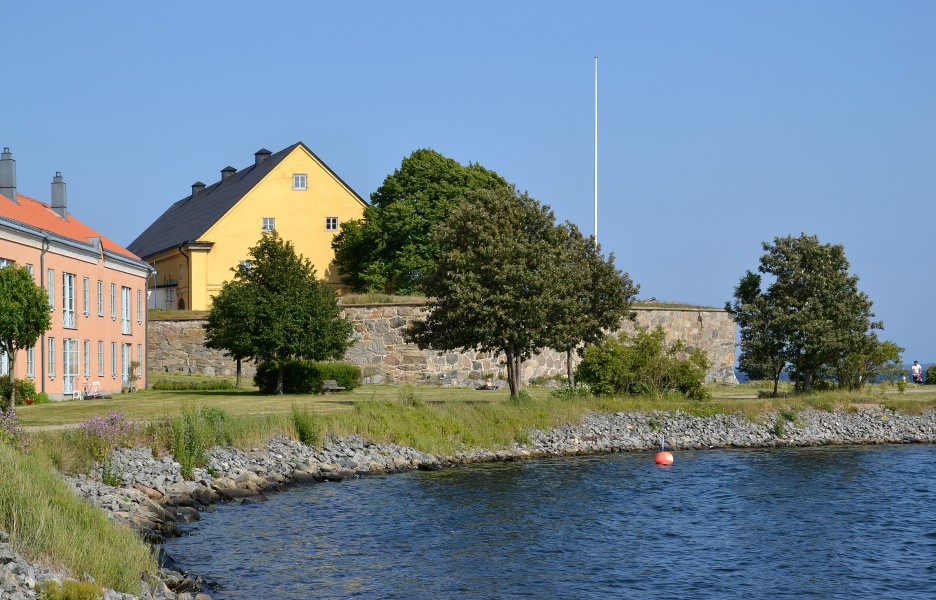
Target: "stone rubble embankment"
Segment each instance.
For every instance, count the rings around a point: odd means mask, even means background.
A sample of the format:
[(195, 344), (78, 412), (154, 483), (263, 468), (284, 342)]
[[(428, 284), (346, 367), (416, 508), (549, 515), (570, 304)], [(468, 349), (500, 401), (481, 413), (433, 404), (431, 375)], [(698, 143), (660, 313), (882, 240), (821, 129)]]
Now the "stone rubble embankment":
[[(418, 469), (434, 470), (454, 464), (657, 449), (663, 434), (668, 449), (781, 447), (847, 444), (936, 443), (936, 412), (927, 411), (917, 416), (899, 413), (871, 404), (855, 412), (803, 410), (792, 413), (771, 413), (756, 421), (741, 414), (719, 414), (700, 418), (678, 412), (588, 414), (581, 423), (547, 431), (531, 430), (527, 443), (500, 450), (470, 449), (448, 457), (436, 456), (398, 445), (372, 442), (358, 436), (328, 438), (321, 447), (311, 447), (283, 436), (272, 437), (265, 446), (248, 451), (216, 447), (207, 452), (207, 467), (194, 469), (194, 479), (184, 480), (180, 463), (167, 456), (157, 457), (146, 447), (115, 450), (109, 458), (108, 473), (124, 482), (120, 488), (103, 484), (100, 464), (95, 473), (66, 478), (78, 493), (106, 511), (116, 521), (130, 525), (154, 544), (181, 533), (178, 523), (197, 520), (200, 511), (221, 501), (257, 502), (289, 485), (341, 480), (362, 475)], [(54, 576), (17, 558), (0, 537), (0, 598), (32, 600), (36, 582)], [(148, 590), (146, 598), (186, 600), (210, 598), (201, 591), (207, 583), (176, 570), (170, 557), (164, 557), (160, 585)], [(126, 600), (134, 597), (111, 592), (105, 600)]]

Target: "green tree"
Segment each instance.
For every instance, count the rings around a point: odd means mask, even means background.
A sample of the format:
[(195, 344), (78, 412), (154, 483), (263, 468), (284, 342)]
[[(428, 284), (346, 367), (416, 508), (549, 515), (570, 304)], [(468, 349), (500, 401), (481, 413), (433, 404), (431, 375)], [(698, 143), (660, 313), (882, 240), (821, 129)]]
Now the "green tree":
[[(33, 347), (38, 339), (51, 325), (50, 309), (46, 293), (34, 283), (32, 276), (26, 268), (9, 265), (0, 268), (0, 351), (8, 356), (11, 379), (14, 370), (17, 351)], [(16, 397), (16, 386), (12, 385), (13, 390), (10, 403), (10, 411), (15, 411)]]
[(761, 292), (761, 278), (759, 274), (747, 271), (734, 291), (734, 303), (726, 303), (726, 311), (733, 315), (739, 328), (741, 352), (739, 356), (739, 370), (754, 380), (768, 378), (774, 383), (773, 396), (777, 397), (779, 380), (786, 365), (786, 341), (785, 322), (767, 294)]
[(890, 341), (880, 341), (875, 333), (871, 332), (865, 335), (860, 345), (849, 352), (831, 369), (830, 375), (837, 379), (840, 388), (851, 390), (858, 390), (868, 383), (873, 383), (877, 378), (896, 379), (904, 370), (901, 355), (904, 349)]
[(821, 244), (817, 236), (802, 234), (798, 237), (777, 237), (772, 244), (764, 243), (758, 271), (772, 279), (766, 290), (760, 292), (760, 279), (748, 272), (735, 292), (735, 304), (728, 307), (738, 317), (742, 333), (742, 356), (748, 357), (752, 365), (779, 365), (779, 358), (770, 359), (778, 350), (782, 341), (782, 358), (793, 376), (796, 391), (809, 391), (816, 376), (842, 363), (850, 353), (861, 352), (871, 331), (882, 327), (881, 322), (873, 322), (872, 303), (866, 294), (858, 289), (858, 277), (849, 273), (849, 265), (842, 245)]
[(421, 149), (404, 158), (399, 169), (395, 170), (371, 196), (371, 206), (366, 207), (362, 219), (343, 222), (332, 244), (338, 269), (344, 283), (356, 291), (409, 294), (425, 292), (424, 280), (434, 270), (438, 247), (433, 238), (433, 231), (437, 224), (445, 220), (452, 209), (468, 191), (508, 186), (507, 182), (494, 172), (474, 163), (465, 166), (430, 149)]
[(607, 331), (616, 331), (624, 318), (635, 319), (635, 313), (630, 309), (639, 289), (627, 274), (620, 271), (614, 264), (614, 254), (604, 259), (593, 237), (585, 238), (576, 225), (567, 222), (559, 226), (561, 258), (558, 265), (563, 272), (555, 283), (553, 291), (561, 301), (557, 305), (559, 313), (550, 317), (553, 339), (549, 344), (554, 350), (566, 353), (568, 381), (570, 386), (575, 387), (575, 376), (572, 358), (573, 349), (581, 344), (591, 344), (603, 339)]
[(406, 332), (407, 340), (416, 342), (420, 347), (441, 350), (472, 349), (506, 355), (510, 396), (516, 396), (520, 389), (520, 369), (522, 361), (554, 342), (551, 317), (562, 313), (562, 298), (555, 291), (562, 274), (562, 236), (550, 209), (511, 186), (470, 192), (437, 229), (435, 240), (440, 249), (437, 267), (426, 283), (428, 313), (425, 320), (415, 322)]
[[(227, 350), (233, 356), (275, 365), (278, 369), (277, 393), (282, 394), (284, 365), (291, 359), (325, 360), (341, 358), (348, 346), (352, 325), (341, 317), (334, 291), (325, 283), (318, 280), (314, 266), (301, 255), (297, 255), (291, 242), (281, 239), (276, 231), (265, 233), (256, 246), (250, 249), (251, 260), (249, 266), (234, 268), (234, 281), (226, 282), (219, 295), (223, 298), (216, 316), (209, 319), (205, 334), (218, 347)], [(235, 324), (239, 313), (243, 323)]]
[(253, 355), (254, 332), (256, 325), (253, 319), (251, 288), (244, 279), (236, 279), (226, 283), (213, 299), (205, 330), (205, 347), (222, 350), (236, 360), (236, 387), (240, 388), (242, 360)]

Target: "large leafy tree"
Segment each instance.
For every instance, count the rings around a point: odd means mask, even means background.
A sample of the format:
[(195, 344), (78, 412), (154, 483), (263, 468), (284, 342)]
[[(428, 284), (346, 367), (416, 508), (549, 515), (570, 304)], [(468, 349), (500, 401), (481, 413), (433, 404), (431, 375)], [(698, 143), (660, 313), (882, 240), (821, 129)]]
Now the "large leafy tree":
[(562, 231), (555, 225), (552, 211), (524, 193), (518, 193), (514, 187), (499, 187), (489, 190), (471, 191), (438, 228), (435, 239), (441, 249), (436, 270), (427, 280), (426, 289), (429, 296), (427, 319), (415, 322), (407, 331), (407, 338), (422, 347), (440, 350), (472, 349), (506, 355), (508, 380), (511, 395), (515, 396), (520, 390), (520, 368), (523, 360), (554, 342), (552, 317), (562, 313), (563, 295), (555, 292), (563, 274)]
[(445, 220), (452, 209), (468, 191), (508, 186), (507, 182), (494, 172), (474, 163), (465, 166), (430, 149), (420, 149), (403, 159), (401, 166), (385, 179), (382, 185), (371, 196), (371, 205), (366, 208), (362, 219), (343, 223), (332, 244), (336, 263), (343, 281), (356, 291), (408, 294), (425, 292), (425, 279), (434, 269), (438, 247), (433, 237), (433, 231), (437, 224)]
[(226, 283), (219, 294), (221, 301), (217, 306), (213, 305), (206, 329), (206, 336), (214, 346), (228, 350), (233, 357), (276, 365), (278, 369), (277, 393), (282, 393), (284, 364), (291, 359), (325, 360), (341, 358), (347, 348), (352, 325), (341, 317), (334, 291), (325, 283), (318, 280), (314, 266), (301, 255), (297, 255), (291, 242), (284, 240), (275, 231), (264, 234), (256, 246), (250, 249), (250, 266), (236, 267), (233, 281)]
[[(46, 293), (34, 283), (32, 276), (26, 268), (9, 265), (0, 268), (0, 351), (8, 356), (11, 378), (14, 370), (17, 351), (34, 346), (39, 337), (51, 326), (50, 310)], [(13, 385), (9, 411), (15, 411), (16, 397), (16, 386)]]
[(585, 238), (576, 225), (567, 222), (558, 226), (560, 259), (559, 264), (562, 273), (554, 284), (554, 292), (562, 301), (556, 305), (560, 312), (550, 317), (553, 337), (550, 347), (566, 353), (568, 379), (570, 386), (575, 386), (575, 380), (572, 357), (573, 350), (581, 344), (591, 344), (603, 339), (607, 332), (617, 330), (623, 319), (636, 317), (630, 308), (639, 290), (627, 273), (623, 273), (615, 266), (613, 254), (605, 259), (593, 237)]
[(817, 236), (802, 234), (797, 237), (776, 237), (772, 244), (764, 243), (758, 271), (772, 279), (765, 291), (761, 291), (759, 278), (748, 271), (735, 292), (735, 303), (728, 308), (740, 319), (742, 355), (754, 365), (776, 367), (781, 358), (792, 374), (798, 391), (809, 391), (817, 375), (842, 363), (850, 353), (860, 352), (866, 347), (871, 330), (882, 328), (881, 322), (873, 322), (872, 303), (866, 294), (858, 289), (858, 277), (850, 273), (843, 245), (821, 244)]

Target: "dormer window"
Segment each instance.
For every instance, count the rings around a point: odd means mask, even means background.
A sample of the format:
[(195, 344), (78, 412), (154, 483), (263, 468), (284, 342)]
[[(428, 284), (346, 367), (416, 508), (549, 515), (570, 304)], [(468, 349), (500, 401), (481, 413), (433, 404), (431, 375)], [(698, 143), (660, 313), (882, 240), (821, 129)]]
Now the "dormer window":
[(293, 174), (293, 191), (303, 191), (307, 190), (307, 174)]

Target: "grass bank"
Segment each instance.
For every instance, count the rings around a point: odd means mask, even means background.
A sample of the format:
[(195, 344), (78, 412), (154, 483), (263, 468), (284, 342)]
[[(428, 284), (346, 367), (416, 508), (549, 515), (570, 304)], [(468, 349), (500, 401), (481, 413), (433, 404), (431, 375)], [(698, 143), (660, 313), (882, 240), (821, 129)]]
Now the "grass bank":
[(77, 579), (88, 573), (99, 584), (122, 592), (139, 594), (141, 575), (156, 571), (156, 562), (151, 548), (141, 540), (137, 534), (112, 522), (104, 513), (74, 494), (66, 482), (39, 458), (18, 453), (7, 444), (0, 444), (0, 528), (9, 534), (11, 543), (27, 560), (44, 563), (55, 569), (71, 573)]

